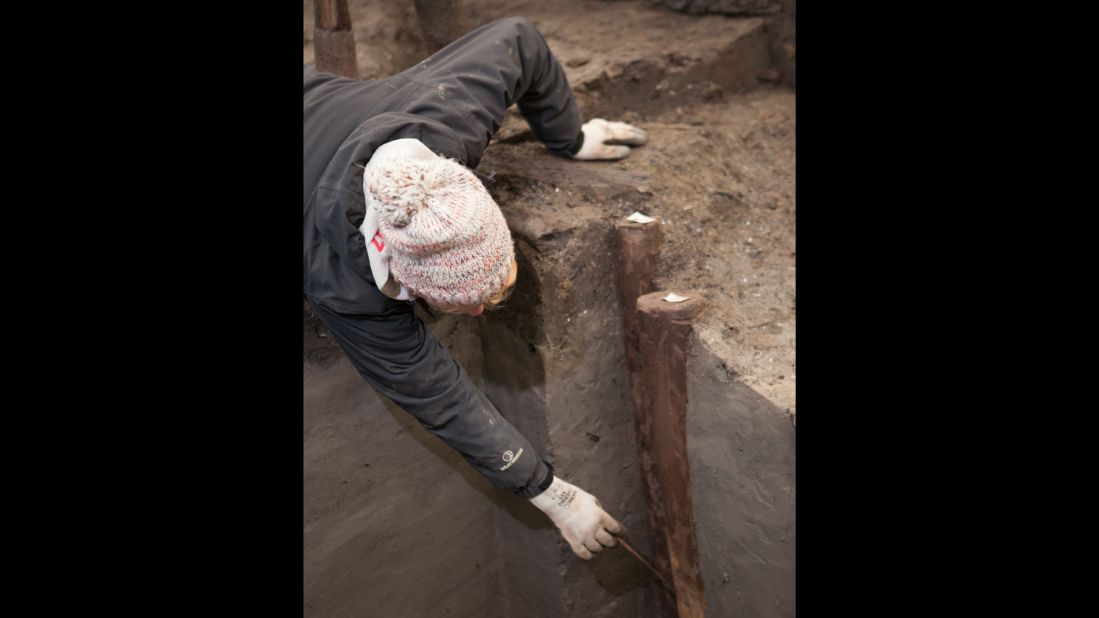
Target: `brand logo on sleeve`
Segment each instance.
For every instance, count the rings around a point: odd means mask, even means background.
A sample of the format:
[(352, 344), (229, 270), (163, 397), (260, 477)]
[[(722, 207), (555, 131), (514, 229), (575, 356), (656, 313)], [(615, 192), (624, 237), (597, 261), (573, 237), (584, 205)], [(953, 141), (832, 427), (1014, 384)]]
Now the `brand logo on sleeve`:
[(524, 451), (521, 447), (516, 454), (509, 450), (505, 451), (502, 455), (502, 459), (506, 464), (499, 469), (502, 471), (506, 470), (512, 466), (521, 456)]

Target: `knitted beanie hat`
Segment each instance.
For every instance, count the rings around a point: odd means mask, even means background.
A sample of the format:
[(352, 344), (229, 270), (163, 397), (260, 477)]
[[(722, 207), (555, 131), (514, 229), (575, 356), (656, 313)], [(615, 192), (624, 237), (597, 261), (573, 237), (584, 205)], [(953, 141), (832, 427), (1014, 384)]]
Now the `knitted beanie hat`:
[(499, 208), (473, 172), (454, 160), (438, 157), (433, 159), (392, 158), (379, 164), (367, 185), (371, 196), (380, 213), (379, 229), (383, 238), (392, 251), (389, 263), (390, 272), (401, 284), (431, 304), (457, 307), (478, 305), (498, 294), (504, 286), (514, 257), (514, 249), (509, 229)]

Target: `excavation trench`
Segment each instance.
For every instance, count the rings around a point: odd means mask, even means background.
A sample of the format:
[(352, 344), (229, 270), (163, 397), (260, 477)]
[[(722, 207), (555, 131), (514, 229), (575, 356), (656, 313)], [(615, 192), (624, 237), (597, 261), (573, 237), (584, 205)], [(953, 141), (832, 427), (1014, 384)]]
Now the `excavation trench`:
[[(690, 325), (702, 294), (683, 290), (694, 299), (669, 310), (660, 306), (662, 290), (635, 301), (636, 315), (621, 309), (618, 229), (607, 216), (586, 210), (567, 221), (531, 208), (544, 185), (503, 172), (492, 187), (516, 239), (520, 278), (505, 307), (479, 317), (421, 315), (497, 408), (566, 479), (589, 490), (627, 527), (629, 540), (674, 585), (677, 595), (665, 593), (656, 578), (623, 548), (608, 550), (589, 563), (576, 558), (546, 518), (526, 501), (493, 488), (448, 447), (365, 384), (308, 309), (305, 314), (305, 615), (596, 616), (723, 616), (755, 609), (758, 615), (793, 615), (793, 429), (784, 413), (727, 374), (725, 363), (700, 341)], [(647, 430), (638, 417), (638, 396), (649, 411)], [(636, 353), (626, 354), (634, 331)], [(637, 371), (631, 395), (630, 367)], [(651, 273), (651, 264), (633, 270)]]
[[(307, 615), (352, 615), (369, 607), (377, 615), (532, 616), (665, 616), (658, 599), (659, 582), (625, 549), (612, 549), (588, 563), (576, 558), (545, 517), (524, 500), (491, 487), (454, 452), (362, 382), (321, 325), (306, 309), (305, 416), (305, 607)], [(506, 307), (478, 318), (422, 316), (487, 396), (564, 478), (589, 490), (627, 527), (631, 544), (644, 554), (650, 553), (619, 318), (611, 286), (599, 285), (601, 266), (591, 264), (586, 275), (577, 263), (564, 264), (545, 255), (562, 237), (524, 238), (520, 232), (516, 248), (522, 275)], [(611, 264), (609, 228), (590, 224), (565, 234), (609, 252), (603, 262)]]
[[(624, 549), (609, 550), (588, 563), (576, 557), (544, 516), (526, 501), (492, 487), (448, 447), (364, 383), (308, 306), (303, 304), (304, 616), (606, 617), (794, 616), (793, 238), (793, 92), (759, 87), (752, 78), (766, 63), (762, 21), (688, 16), (655, 9), (649, 2), (487, 0), (477, 3), (479, 21), (515, 14), (531, 16), (566, 69), (586, 118), (604, 115), (645, 126), (651, 142), (620, 163), (566, 161), (546, 153), (517, 114), (511, 112), (477, 169), (496, 178), (490, 189), (513, 231), (520, 268), (517, 289), (502, 309), (482, 316), (421, 316), (489, 398), (562, 477), (592, 492), (629, 530), (628, 539), (679, 592), (669, 595), (652, 574)], [(411, 4), (351, 1), (360, 76), (380, 78), (423, 57)], [(705, 299), (704, 323), (690, 316), (678, 321), (674, 347), (637, 308), (638, 297), (673, 290)], [(663, 241), (621, 261), (619, 235), (632, 211), (641, 210), (663, 222)], [(307, 2), (306, 61), (314, 60), (312, 8)], [(663, 416), (647, 403), (663, 396)]]

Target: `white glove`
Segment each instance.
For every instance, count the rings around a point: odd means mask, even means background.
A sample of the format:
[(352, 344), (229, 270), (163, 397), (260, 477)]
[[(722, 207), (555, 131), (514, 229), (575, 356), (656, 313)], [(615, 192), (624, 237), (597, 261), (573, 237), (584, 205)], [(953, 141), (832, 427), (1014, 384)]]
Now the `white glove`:
[(533, 504), (548, 515), (572, 549), (581, 559), (588, 560), (605, 547), (614, 547), (617, 543), (611, 533), (622, 533), (622, 526), (603, 510), (597, 499), (585, 491), (555, 476), (550, 486), (542, 493), (530, 499)]
[(605, 142), (616, 142), (635, 146), (645, 144), (647, 137), (645, 131), (639, 128), (623, 122), (611, 122), (596, 118), (582, 125), (584, 140), (582, 147), (574, 156), (575, 159), (587, 160), (604, 159), (620, 159), (626, 157), (631, 149), (625, 145), (609, 145)]

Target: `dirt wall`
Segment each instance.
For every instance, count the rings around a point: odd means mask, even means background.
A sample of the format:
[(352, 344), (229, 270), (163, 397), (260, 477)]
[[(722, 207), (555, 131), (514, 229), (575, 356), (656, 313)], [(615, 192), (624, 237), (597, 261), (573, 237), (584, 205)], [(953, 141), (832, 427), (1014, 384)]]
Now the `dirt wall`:
[(503, 564), (495, 540), (495, 505), (491, 499), (494, 490), (456, 454), (416, 424), (412, 417), (379, 398), (342, 355), (325, 364), (303, 364), (304, 392), (303, 587), (305, 616), (495, 616), (494, 601), (501, 597)]
[(700, 561), (709, 616), (750, 616), (764, 618), (789, 618), (795, 615), (795, 433), (790, 415), (727, 373), (724, 361), (713, 354), (695, 336), (687, 364), (688, 407), (687, 434)]

